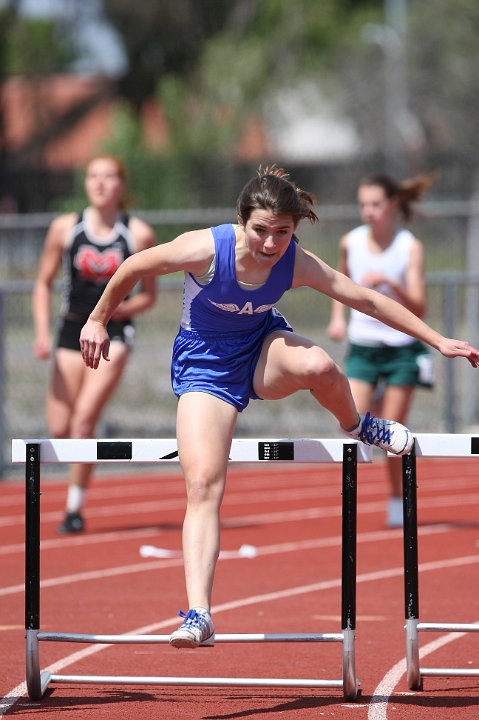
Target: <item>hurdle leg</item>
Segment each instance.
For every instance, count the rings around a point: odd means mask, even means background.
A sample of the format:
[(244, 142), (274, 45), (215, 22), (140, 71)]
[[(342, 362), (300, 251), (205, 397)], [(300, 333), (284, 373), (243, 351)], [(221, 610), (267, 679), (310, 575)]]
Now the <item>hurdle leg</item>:
[(356, 597), (356, 554), (357, 534), (356, 530), (357, 522), (357, 444), (345, 444), (343, 448), (342, 479), (342, 613), (343, 652), (342, 657), (343, 679), (343, 691), (344, 697), (350, 700), (356, 699), (358, 692), (358, 682), (356, 677), (355, 660)]
[(169, 636), (107, 636), (64, 633), (46, 633), (40, 631), (40, 464), (47, 462), (171, 462), (177, 458), (176, 443), (170, 440), (153, 440), (107, 441), (87, 439), (33, 440), (12, 440), (12, 458), (14, 462), (26, 462), (26, 541), (25, 622), (27, 653), (27, 686), (30, 699), (41, 699), (48, 685), (63, 682), (173, 685), (246, 685), (270, 687), (341, 687), (347, 700), (356, 700), (359, 685), (355, 671), (356, 577), (357, 462), (371, 462), (371, 454), (356, 442), (347, 444), (343, 441), (306, 439), (290, 440), (237, 440), (232, 443), (230, 460), (244, 462), (259, 461), (342, 462), (343, 476), (342, 540), (343, 544), (341, 585), (342, 589), (342, 633), (329, 633), (237, 635), (217, 636), (216, 641), (243, 642), (342, 642), (342, 678), (333, 680), (278, 678), (194, 678), (55, 675), (47, 671), (40, 672), (39, 642), (44, 640), (98, 643), (133, 642), (168, 642)]
[(42, 697), (50, 679), (50, 674), (46, 672), (41, 673), (40, 668), (38, 634), (40, 623), (40, 443), (32, 443), (26, 445), (26, 502), (25, 557), (25, 622), (26, 644), (26, 678), (28, 694), (31, 699), (37, 700)]
[(418, 632), (419, 610), (418, 571), (417, 500), (416, 462), (415, 448), (412, 452), (402, 457), (403, 507), (404, 526), (403, 531), (404, 553), (404, 564), (406, 639), (407, 682), (409, 688), (417, 690), (422, 687), (420, 669)]

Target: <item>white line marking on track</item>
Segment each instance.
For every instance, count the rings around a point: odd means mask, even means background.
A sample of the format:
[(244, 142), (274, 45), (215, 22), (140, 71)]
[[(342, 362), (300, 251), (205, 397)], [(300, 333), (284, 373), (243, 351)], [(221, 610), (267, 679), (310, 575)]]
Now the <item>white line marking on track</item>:
[[(160, 526), (167, 510), (184, 509), (184, 497), (131, 503), (89, 508), (89, 516), (97, 518), (117, 517), (122, 511), (127, 513), (129, 517), (157, 512)], [(229, 494), (224, 502), (224, 508), (240, 505), (253, 505), (263, 501), (269, 504), (274, 501), (298, 500), (308, 498), (339, 497), (340, 491), (339, 485), (337, 490), (324, 492), (315, 488), (304, 490), (293, 489), (276, 492), (270, 490), (266, 492)], [(224, 525), (230, 527), (239, 527), (243, 524), (266, 522), (270, 516), (272, 522), (293, 521), (310, 518), (340, 516), (342, 507), (338, 504), (328, 507), (311, 507), (306, 511), (301, 509), (290, 511), (270, 513), (260, 513), (223, 521)], [(421, 496), (420, 503), (421, 510), (432, 508), (463, 506), (479, 504), (479, 494), (472, 492), (437, 497)], [(359, 502), (357, 506), (357, 514), (384, 512), (384, 499), (366, 502)], [(0, 527), (12, 527), (24, 523), (24, 515), (18, 514), (0, 517)], [(57, 523), (64, 509), (42, 511), (42, 523)]]
[[(391, 696), (394, 689), (407, 670), (407, 664), (405, 656), (389, 670), (378, 685), (374, 691), (369, 705), (368, 716), (368, 720), (386, 720), (387, 716), (387, 707)], [(432, 653), (451, 642), (464, 636), (466, 633), (451, 632), (427, 644), (419, 650), (419, 657), (421, 659)], [(414, 692), (400, 694), (414, 695)]]
[[(153, 536), (157, 537), (161, 534), (161, 530), (156, 526), (152, 526), (134, 530), (115, 531), (103, 533), (92, 533), (72, 535), (68, 535), (61, 537), (41, 540), (41, 552), (48, 550), (60, 549), (64, 551), (68, 547), (83, 546), (94, 544), (102, 544), (108, 542), (117, 542), (121, 540), (149, 537)], [(5, 555), (19, 553), (23, 554), (25, 550), (25, 542), (0, 547), (0, 555)]]
[[(335, 578), (330, 580), (296, 587), (249, 597), (217, 605), (211, 609), (214, 614), (255, 604), (274, 601), (293, 596), (332, 589), (341, 585), (341, 578)], [(84, 649), (64, 657), (44, 669), (53, 674), (72, 664), (98, 652), (111, 645), (98, 644), (89, 646)], [(479, 561), (479, 555), (428, 563), (420, 565), (420, 571), (471, 564)], [(24, 681), (0, 699), (0, 718), (26, 693), (26, 686)], [(404, 567), (397, 567), (386, 570), (362, 574), (357, 577), (357, 583), (369, 582), (402, 575), (404, 571)], [(154, 624), (133, 630), (128, 634), (151, 634), (175, 624), (178, 620), (176, 616)], [(379, 684), (374, 694), (374, 706), (380, 706), (383, 701), (387, 702), (385, 693), (378, 692)], [(397, 667), (396, 674), (403, 666), (399, 679), (405, 670), (405, 659), (402, 667), (400, 662), (387, 675), (395, 678), (392, 671)], [(442, 645), (434, 645), (440, 641), (434, 641), (425, 648), (433, 646), (430, 652)], [(368, 720), (384, 720), (384, 716), (368, 717)], [(461, 633), (449, 633), (457, 637)]]
[[(96, 580), (104, 578), (136, 573), (181, 565), (183, 559), (166, 559), (144, 562), (140, 561), (133, 565), (126, 565), (45, 579), (41, 580), (41, 589), (79, 582)], [(338, 535), (328, 537), (263, 546), (256, 548), (257, 556), (262, 556), (318, 549), (324, 547), (336, 547), (341, 545), (342, 537)], [(357, 543), (376, 542), (402, 537), (402, 530), (388, 530), (357, 534)], [(450, 529), (448, 525), (439, 525), (435, 526), (427, 526), (420, 528), (419, 535), (421, 536), (446, 532)], [(0, 588), (0, 597), (24, 592), (24, 583), (11, 586)], [(76, 537), (69, 540), (77, 540)]]
[[(230, 503), (243, 494), (247, 502), (251, 493), (268, 493), (267, 498), (281, 499), (277, 493), (293, 493), (295, 498), (300, 493), (314, 492), (317, 497), (333, 497), (340, 492), (340, 474), (326, 485), (322, 479), (309, 470), (308, 475), (296, 478), (292, 487), (290, 474), (284, 475), (279, 473), (273, 474), (267, 483), (262, 475), (261, 491), (258, 487), (258, 478), (229, 477), (230, 493), (224, 499), (225, 504)], [(116, 486), (112, 485), (94, 486), (89, 490), (88, 497), (91, 503), (106, 499), (111, 503), (112, 499), (118, 500), (114, 507), (120, 507), (122, 499), (141, 497), (150, 494), (156, 497), (160, 489), (163, 499), (174, 499), (170, 495), (178, 498), (178, 487), (183, 488), (183, 478), (180, 473), (176, 479), (165, 482), (163, 478), (154, 477), (150, 483), (134, 481), (127, 485)], [(443, 479), (427, 477), (418, 485), (423, 493), (429, 492), (437, 496), (438, 491), (443, 489), (451, 491), (450, 477)], [(375, 494), (383, 491), (384, 476), (378, 474), (377, 478), (360, 479), (361, 496)], [(58, 489), (49, 483), (42, 483), (42, 494), (51, 506), (56, 501), (63, 508), (66, 488)], [(18, 507), (22, 511), (25, 501), (25, 491), (22, 485), (18, 493), (0, 497), (0, 507), (2, 509)], [(465, 476), (458, 479), (454, 486), (455, 491), (471, 489), (477, 489), (477, 481), (475, 477)], [(234, 485), (234, 494), (231, 494), (231, 485)], [(184, 503), (183, 494), (180, 499)]]

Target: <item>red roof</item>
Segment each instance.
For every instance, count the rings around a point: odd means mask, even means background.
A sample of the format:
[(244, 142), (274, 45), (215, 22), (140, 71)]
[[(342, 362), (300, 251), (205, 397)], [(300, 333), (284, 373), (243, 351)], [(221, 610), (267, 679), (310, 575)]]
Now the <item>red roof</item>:
[[(45, 136), (42, 153), (39, 160), (43, 166), (53, 170), (64, 170), (81, 167), (100, 149), (103, 143), (111, 134), (113, 127), (113, 113), (116, 100), (114, 81), (102, 76), (61, 74), (53, 76), (35, 78), (17, 77), (8, 78), (2, 85), (2, 97), (5, 127), (5, 143), (8, 150), (19, 151), (26, 146), (34, 152), (34, 146), (29, 143), (39, 134)], [(268, 155), (268, 144), (264, 127), (261, 122), (251, 119), (246, 124), (237, 148), (237, 156), (243, 160), (254, 160)], [(168, 128), (164, 114), (158, 104), (152, 101), (144, 106), (142, 115), (145, 142), (157, 149), (168, 142)], [(81, 118), (60, 134), (51, 136), (48, 131), (54, 119), (68, 115), (78, 103), (82, 103), (85, 110)]]

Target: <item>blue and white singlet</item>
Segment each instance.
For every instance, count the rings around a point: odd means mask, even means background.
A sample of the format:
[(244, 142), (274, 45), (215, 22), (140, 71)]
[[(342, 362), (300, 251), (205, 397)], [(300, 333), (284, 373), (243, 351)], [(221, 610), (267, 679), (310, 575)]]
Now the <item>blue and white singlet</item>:
[(293, 330), (274, 305), (291, 286), (293, 278), (296, 249), (294, 238), (278, 263), (272, 267), (270, 275), (262, 286), (249, 289), (238, 283), (235, 270), (235, 226), (227, 224), (211, 228), (215, 246), (215, 265), (213, 274), (208, 283), (203, 285), (190, 273), (185, 273), (182, 320), (180, 329), (174, 343), (171, 374), (174, 393), (179, 396), (187, 392), (198, 391), (214, 395), (233, 405), (240, 411), (248, 405), (249, 399), (258, 397), (253, 391), (253, 376), (265, 337), (276, 330)]

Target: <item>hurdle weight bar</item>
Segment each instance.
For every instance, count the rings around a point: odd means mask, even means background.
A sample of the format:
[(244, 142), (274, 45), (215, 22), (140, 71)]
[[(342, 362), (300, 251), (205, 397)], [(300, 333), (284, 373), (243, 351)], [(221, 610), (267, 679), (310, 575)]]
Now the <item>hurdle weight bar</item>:
[(404, 528), (404, 583), (405, 599), (407, 682), (409, 689), (422, 690), (422, 678), (428, 676), (479, 676), (479, 669), (463, 668), (430, 668), (420, 667), (418, 635), (420, 631), (469, 632), (479, 632), (479, 623), (419, 622), (418, 542), (417, 509), (417, 476), (416, 457), (469, 457), (479, 459), (479, 437), (466, 434), (416, 434), (413, 453), (402, 457), (403, 508)]
[(285, 643), (342, 642), (342, 679), (248, 678), (148, 677), (96, 675), (60, 675), (40, 670), (39, 641), (46, 641), (109, 644), (134, 643), (168, 643), (169, 635), (110, 635), (52, 632), (41, 632), (40, 627), (40, 501), (41, 465), (45, 463), (178, 462), (177, 440), (165, 439), (102, 440), (98, 439), (12, 439), (12, 462), (26, 464), (26, 525), (25, 606), (26, 656), (26, 681), (29, 698), (40, 700), (50, 684), (60, 683), (238, 686), (342, 688), (345, 699), (352, 700), (357, 698), (359, 683), (356, 674), (355, 648), (356, 610), (356, 531), (357, 509), (357, 462), (368, 463), (372, 461), (372, 448), (358, 442), (333, 439), (233, 439), (229, 458), (230, 462), (342, 463), (342, 557), (341, 580), (341, 633), (258, 634), (217, 634), (215, 642)]

